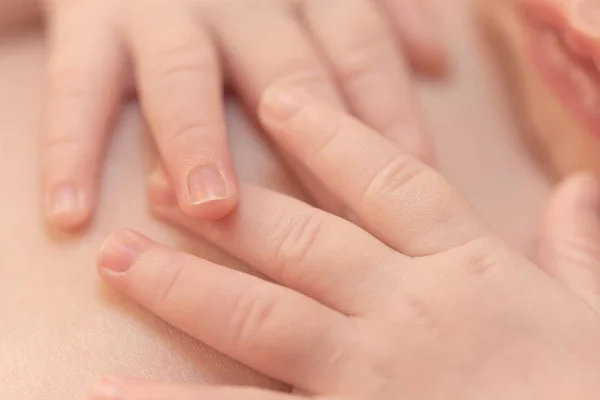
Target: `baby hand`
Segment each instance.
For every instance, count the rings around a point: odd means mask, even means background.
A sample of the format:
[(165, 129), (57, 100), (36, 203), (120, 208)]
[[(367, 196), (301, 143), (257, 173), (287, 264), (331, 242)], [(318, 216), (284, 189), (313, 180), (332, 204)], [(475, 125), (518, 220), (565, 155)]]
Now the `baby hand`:
[[(336, 106), (350, 109), (361, 119), (419, 157), (430, 157), (429, 143), (421, 127), (410, 89), (409, 73), (397, 44), (401, 42), (419, 69), (435, 69), (444, 63), (443, 52), (422, 0), (45, 0), (49, 33), (48, 90), (42, 145), (42, 178), (46, 217), (51, 223), (64, 227), (74, 227), (86, 223), (92, 215), (96, 200), (100, 167), (107, 140), (126, 94), (137, 87), (137, 94), (182, 210), (188, 215), (205, 219), (217, 219), (229, 213), (237, 202), (238, 186), (228, 148), (223, 109), (223, 84), (232, 86), (251, 110), (255, 109), (266, 87), (275, 81), (283, 80), (300, 86)], [(339, 205), (305, 169), (291, 161), (299, 176), (313, 193), (319, 205), (335, 211)]]
[[(561, 226), (577, 244), (567, 254), (582, 254), (581, 258), (558, 257), (556, 265), (546, 267), (559, 274), (552, 276), (517, 254), (495, 236), (464, 199), (440, 174), (393, 146), (390, 141), (352, 119), (292, 88), (280, 87), (267, 92), (260, 116), (276, 140), (321, 180), (357, 216), (366, 230), (294, 199), (255, 186), (242, 186), (242, 200), (236, 212), (218, 222), (193, 221), (165, 202), (154, 209), (161, 217), (204, 235), (266, 276), (268, 281), (169, 249), (133, 232), (119, 232), (107, 240), (99, 259), (100, 273), (109, 284), (200, 341), (266, 375), (290, 384), (297, 392), (288, 395), (258, 389), (164, 384), (125, 380), (106, 380), (93, 399), (191, 399), (199, 398), (281, 400), (312, 398), (343, 400), (432, 399), (596, 399), (600, 390), (600, 323), (598, 290), (591, 290), (599, 281), (600, 194), (597, 184), (577, 180), (561, 190), (550, 209), (550, 220), (560, 220), (565, 209), (574, 220)], [(544, 240), (554, 249), (574, 244), (552, 234)], [(588, 270), (587, 281), (566, 278), (576, 268)], [(167, 179), (152, 189), (170, 194)], [(595, 240), (581, 241), (585, 232), (594, 232)]]

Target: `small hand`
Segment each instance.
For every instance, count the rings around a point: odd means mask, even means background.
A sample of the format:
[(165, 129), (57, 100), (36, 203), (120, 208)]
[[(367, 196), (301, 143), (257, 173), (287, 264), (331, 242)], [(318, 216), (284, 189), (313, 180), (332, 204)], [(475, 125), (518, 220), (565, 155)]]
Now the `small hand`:
[[(421, 0), (172, 0), (46, 0), (50, 52), (48, 62), (48, 94), (42, 144), (42, 178), (46, 217), (51, 223), (63, 227), (76, 227), (89, 221), (95, 206), (101, 163), (109, 134), (125, 97), (136, 88), (139, 99), (167, 171), (172, 180), (179, 205), (187, 215), (205, 219), (217, 219), (229, 213), (237, 203), (238, 186), (229, 152), (223, 112), (223, 84), (231, 86), (243, 99), (249, 109), (255, 109), (265, 89), (275, 81), (284, 80), (309, 90), (341, 108), (351, 109), (356, 116), (421, 158), (431, 158), (430, 144), (422, 128), (411, 92), (409, 74), (403, 54), (397, 44), (401, 42), (419, 70), (440, 68), (444, 60), (444, 53)], [(311, 191), (319, 205), (338, 212), (340, 206), (303, 167), (285, 157)]]
[[(303, 398), (305, 393), (324, 399), (596, 399), (600, 389), (600, 318), (574, 285), (564, 284), (511, 250), (492, 233), (457, 191), (439, 174), (365, 126), (296, 89), (280, 85), (267, 93), (260, 113), (273, 137), (342, 200), (366, 229), (285, 196), (252, 186), (242, 186), (242, 200), (235, 212), (219, 222), (191, 221), (168, 201), (174, 196), (167, 177), (152, 180), (156, 214), (211, 239), (217, 244), (256, 268), (268, 281), (169, 249), (131, 231), (117, 233), (106, 241), (99, 259), (99, 272), (109, 284), (200, 341), (262, 373), (291, 385), (297, 393), (290, 395), (245, 388), (173, 385), (123, 380), (107, 380), (98, 390), (95, 399), (117, 398), (122, 399), (184, 399), (201, 398), (281, 400)], [(600, 227), (597, 213), (584, 214), (593, 218), (594, 229)], [(590, 269), (592, 279), (598, 281), (598, 269)]]

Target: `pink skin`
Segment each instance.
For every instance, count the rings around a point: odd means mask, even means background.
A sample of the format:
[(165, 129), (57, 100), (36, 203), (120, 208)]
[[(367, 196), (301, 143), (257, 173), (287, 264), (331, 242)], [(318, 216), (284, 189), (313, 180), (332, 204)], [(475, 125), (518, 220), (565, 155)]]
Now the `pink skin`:
[[(443, 177), (372, 130), (298, 90), (286, 86), (270, 89), (261, 108), (261, 118), (279, 144), (293, 153), (357, 216), (367, 230), (286, 196), (252, 186), (245, 186), (238, 210), (220, 222), (191, 221), (167, 200), (154, 206), (160, 217), (206, 235), (269, 278), (264, 280), (168, 249), (137, 233), (122, 230), (108, 238), (100, 253), (99, 272), (109, 284), (197, 339), (263, 373), (292, 385), (297, 391), (292, 395), (247, 388), (160, 384), (114, 379), (104, 380), (92, 396), (93, 400), (190, 399), (202, 398), (283, 400), (304, 398), (302, 392), (324, 399), (378, 399), (405, 398), (432, 399), (596, 399), (600, 388), (597, 376), (600, 369), (600, 300), (596, 285), (600, 278), (600, 187), (588, 174), (573, 177), (558, 189), (549, 208), (543, 244), (547, 246), (545, 272), (524, 259), (499, 240), (453, 187)], [(163, 193), (162, 201), (173, 195), (170, 181), (157, 175), (152, 190)]]
[[(154, 2), (134, 0), (44, 0), (48, 26), (49, 52), (46, 115), (42, 137), (42, 180), (46, 218), (54, 225), (65, 228), (79, 227), (89, 221), (95, 208), (101, 163), (112, 125), (126, 96), (136, 91), (167, 171), (173, 182), (180, 207), (187, 215), (203, 219), (217, 219), (229, 213), (238, 201), (237, 179), (230, 156), (222, 105), (224, 83), (233, 87), (252, 111), (269, 83), (284, 80), (314, 91), (324, 99), (342, 108), (351, 109), (356, 116), (422, 158), (431, 158), (430, 140), (424, 135), (412, 94), (407, 58), (420, 70), (442, 70), (445, 58), (442, 45), (431, 18), (420, 0), (385, 1), (367, 0), (296, 1), (292, 0), (209, 0)], [(332, 210), (338, 206), (316, 181), (290, 161), (303, 183), (310, 189), (318, 204)], [(400, 48), (399, 43), (406, 49), (407, 57)]]
[(571, 111), (591, 133), (600, 136), (600, 72), (598, 68), (600, 62), (600, 4), (592, 0), (521, 0), (518, 6), (523, 11), (525, 28), (525, 40), (531, 59), (543, 77)]

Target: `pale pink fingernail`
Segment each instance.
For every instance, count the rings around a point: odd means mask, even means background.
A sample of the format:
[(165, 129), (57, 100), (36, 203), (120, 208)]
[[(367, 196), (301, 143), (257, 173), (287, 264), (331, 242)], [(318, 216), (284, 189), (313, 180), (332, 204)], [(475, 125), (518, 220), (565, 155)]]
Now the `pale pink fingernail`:
[(192, 170), (188, 177), (188, 190), (191, 201), (193, 205), (197, 205), (212, 201), (228, 199), (228, 190), (224, 175), (221, 169), (212, 165), (201, 165)]
[(85, 195), (82, 189), (73, 184), (64, 184), (57, 187), (48, 193), (46, 200), (46, 215), (50, 218), (54, 219), (66, 215), (79, 214), (85, 211)]
[(151, 241), (147, 238), (133, 231), (126, 230), (121, 232), (116, 233), (108, 237), (103, 244), (99, 253), (98, 263), (100, 267), (109, 271), (119, 274), (127, 272), (133, 265), (139, 256), (140, 253), (151, 245)]

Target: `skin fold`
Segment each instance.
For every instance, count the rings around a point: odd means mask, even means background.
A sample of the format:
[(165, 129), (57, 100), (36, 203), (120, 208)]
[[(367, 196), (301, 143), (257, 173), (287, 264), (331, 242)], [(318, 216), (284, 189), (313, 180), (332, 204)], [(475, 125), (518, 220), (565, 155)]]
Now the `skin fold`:
[[(113, 144), (109, 150), (110, 165), (103, 177), (99, 213), (84, 236), (66, 237), (44, 229), (39, 207), (37, 138), (41, 113), (44, 49), (41, 34), (2, 36), (0, 43), (0, 179), (3, 183), (0, 200), (0, 268), (3, 278), (0, 284), (0, 393), (9, 398), (21, 400), (72, 400), (84, 398), (96, 381), (106, 373), (162, 380), (231, 383), (268, 383), (261, 378), (192, 342), (123, 299), (101, 284), (94, 268), (95, 257), (102, 242), (109, 233), (120, 228), (134, 228), (165, 244), (232, 266), (239, 265), (207, 245), (155, 221), (145, 210), (146, 194), (145, 183), (154, 164), (154, 153), (135, 108), (129, 107), (119, 121)], [(445, 84), (420, 83), (419, 94), (429, 131), (434, 139), (441, 170), (471, 201), (497, 234), (517, 249), (529, 253), (540, 213), (547, 199), (549, 184), (530, 161), (527, 151), (516, 138), (519, 131), (508, 104), (503, 82), (490, 72), (487, 58), (477, 56), (477, 30), (471, 19), (469, 2), (439, 0), (436, 5), (445, 17), (443, 29), (450, 41), (454, 62), (452, 78)], [(228, 119), (234, 156), (241, 177), (287, 193), (301, 194), (265, 147), (236, 107), (229, 107)]]
[[(600, 187), (592, 175), (578, 174), (565, 181), (551, 201), (542, 240), (550, 265), (529, 263), (493, 235), (464, 199), (443, 177), (364, 125), (298, 90), (281, 85), (268, 90), (260, 109), (261, 120), (279, 144), (291, 151), (343, 201), (365, 229), (286, 196), (251, 185), (242, 186), (243, 200), (234, 214), (215, 222), (192, 221), (178, 210), (173, 189), (165, 172), (152, 175), (152, 208), (158, 216), (193, 231), (250, 263), (268, 277), (267, 281), (164, 247), (129, 229), (111, 235), (102, 246), (98, 260), (99, 273), (108, 284), (192, 336), (263, 373), (289, 383), (300, 392), (331, 399), (535, 399), (596, 399), (600, 390), (599, 314), (600, 296), (597, 285), (600, 275)], [(296, 399), (308, 398), (235, 387), (147, 385), (106, 379), (91, 398), (95, 400), (133, 400), (149, 398)], [(338, 179), (346, 173), (354, 179)]]
[[(83, 399), (101, 374), (119, 372), (148, 377), (189, 381), (242, 383), (274, 386), (269, 381), (190, 340), (100, 284), (94, 271), (95, 254), (106, 235), (116, 227), (135, 226), (182, 249), (223, 261), (232, 267), (244, 267), (201, 241), (193, 240), (154, 221), (145, 209), (146, 197), (145, 183), (155, 158), (154, 149), (144, 139), (145, 128), (135, 107), (129, 107), (120, 121), (115, 144), (108, 155), (115, 165), (105, 176), (103, 190), (105, 206), (101, 208), (96, 222), (90, 230), (69, 236), (62, 235), (44, 226), (35, 198), (38, 193), (35, 176), (38, 170), (36, 133), (40, 108), (39, 88), (42, 80), (43, 48), (40, 36), (34, 34), (5, 41), (0, 50), (1, 123), (0, 130), (0, 178), (5, 189), (0, 197), (0, 270), (4, 278), (1, 283), (0, 312), (3, 317), (0, 326), (0, 392), (3, 397), (17, 399)], [(239, 108), (229, 108), (232, 130), (241, 134), (235, 141), (234, 151), (245, 166), (239, 173), (245, 178), (299, 196), (299, 192), (247, 122), (242, 119)]]
[[(302, 0), (181, 0), (169, 1), (122, 0), (43, 0), (48, 45), (46, 99), (42, 137), (42, 198), (49, 223), (68, 229), (85, 225), (94, 214), (98, 179), (103, 163), (103, 151), (124, 98), (135, 93), (170, 177), (174, 180), (179, 205), (189, 216), (202, 219), (218, 219), (231, 211), (237, 202), (237, 180), (229, 153), (223, 110), (223, 85), (234, 91), (248, 109), (253, 110), (266, 87), (279, 80), (292, 82), (351, 112), (423, 159), (430, 155), (430, 141), (422, 129), (411, 88), (409, 61), (420, 71), (419, 65), (443, 71), (445, 57), (433, 15), (425, 0)], [(340, 212), (335, 202), (306, 171), (296, 170), (297, 174), (321, 207)], [(288, 154), (286, 160), (292, 168), (297, 168)]]

